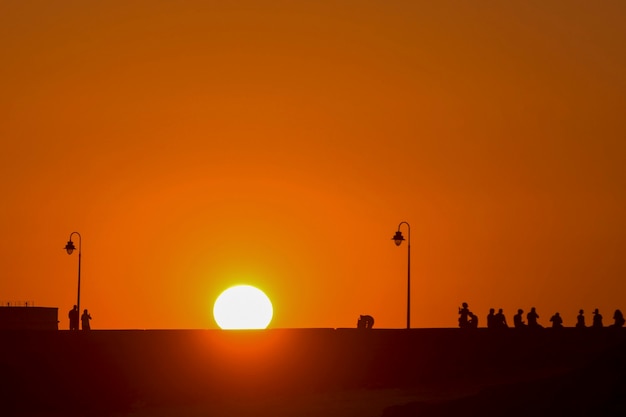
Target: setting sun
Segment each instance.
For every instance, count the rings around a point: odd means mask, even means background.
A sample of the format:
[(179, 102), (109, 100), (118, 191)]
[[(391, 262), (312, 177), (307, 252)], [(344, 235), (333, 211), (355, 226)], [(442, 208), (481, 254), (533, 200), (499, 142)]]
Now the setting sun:
[(262, 291), (255, 287), (247, 285), (238, 285), (230, 288), (221, 293), (214, 305), (213, 312), (214, 318), (218, 325), (222, 329), (264, 329), (268, 326), (272, 319), (273, 313), (273, 309), (271, 301)]

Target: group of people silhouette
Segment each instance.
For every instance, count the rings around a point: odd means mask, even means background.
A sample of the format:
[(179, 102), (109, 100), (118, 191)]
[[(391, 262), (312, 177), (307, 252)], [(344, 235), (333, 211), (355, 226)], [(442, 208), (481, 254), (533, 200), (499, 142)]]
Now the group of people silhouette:
[(459, 308), (459, 327), (464, 328), (478, 328), (478, 317), (470, 311), (466, 302), (462, 302), (462, 307)]
[[(538, 321), (539, 316), (534, 306), (530, 311), (526, 315), (526, 322), (524, 321), (523, 316), (524, 311), (519, 308), (513, 319), (513, 327), (518, 328), (544, 328)], [(478, 328), (478, 317), (469, 310), (468, 304), (465, 301), (459, 309), (459, 317), (458, 322), (460, 328)], [(509, 328), (502, 308), (495, 314), (495, 309), (491, 308), (487, 317), (487, 328), (494, 329)], [(620, 309), (616, 309), (613, 315), (614, 323), (607, 327), (623, 327), (626, 322)], [(597, 307), (593, 312), (592, 328), (600, 328), (604, 327), (603, 318)], [(558, 311), (550, 318), (551, 328), (563, 328), (563, 320)], [(576, 328), (583, 328), (587, 327), (585, 320), (584, 312), (581, 308), (577, 317)]]
[(360, 315), (358, 320), (357, 323), (357, 328), (360, 329), (372, 329), (374, 324), (374, 319), (372, 316), (368, 315)]
[[(79, 330), (79, 313), (78, 306), (74, 305), (72, 309), (70, 310), (68, 314), (70, 330)], [(86, 308), (85, 308), (81, 317), (80, 315), (80, 321), (82, 325), (82, 330), (90, 330), (90, 324), (91, 316)]]

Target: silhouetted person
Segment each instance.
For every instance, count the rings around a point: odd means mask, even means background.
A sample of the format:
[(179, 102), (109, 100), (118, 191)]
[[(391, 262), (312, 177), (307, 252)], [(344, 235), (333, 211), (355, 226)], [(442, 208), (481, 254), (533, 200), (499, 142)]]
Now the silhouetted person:
[(90, 330), (90, 323), (91, 317), (87, 309), (85, 309), (81, 317), (82, 326), (82, 330)]
[(68, 314), (69, 322), (69, 326), (70, 330), (78, 330), (79, 328), (79, 313), (77, 305), (74, 305), (72, 309), (70, 310)]
[(550, 318), (550, 320), (552, 323), (552, 328), (562, 328), (563, 326), (563, 321), (558, 311)]
[(368, 315), (360, 315), (360, 316), (357, 322), (357, 328), (362, 329), (370, 329), (373, 327), (374, 323), (374, 319), (372, 316)]
[(614, 323), (611, 327), (623, 327), (625, 323), (625, 321), (624, 317), (622, 313), (618, 308), (613, 315)]
[(459, 308), (459, 320), (458, 318), (460, 328), (465, 328), (469, 327), (469, 316), (470, 312), (468, 308), (468, 304), (465, 302), (462, 303), (462, 308)]
[(518, 309), (518, 311), (516, 315), (514, 317), (514, 327), (517, 328), (522, 328), (526, 327), (526, 325), (523, 320), (523, 311), (522, 309)]
[(497, 327), (495, 314), (495, 310), (494, 308), (490, 308), (489, 313), (487, 316), (487, 328), (493, 329)]
[(602, 318), (603, 320), (603, 318), (598, 309), (596, 308), (593, 313), (594, 317), (593, 318), (593, 322), (592, 327), (595, 328), (602, 328), (603, 326)]
[(530, 312), (527, 315), (527, 319), (528, 327), (531, 328), (542, 328), (542, 327), (537, 321), (539, 317), (535, 309), (535, 307), (532, 307)]
[(584, 328), (586, 327), (584, 314), (584, 310), (580, 309), (577, 318), (576, 328)]
[(499, 329), (504, 328), (508, 328), (508, 324), (507, 324), (505, 315), (503, 313), (503, 309), (500, 308), (495, 316), (495, 327)]
[(468, 326), (470, 328), (474, 328), (474, 329), (478, 327), (478, 317), (474, 314), (471, 312), (468, 313), (469, 317)]

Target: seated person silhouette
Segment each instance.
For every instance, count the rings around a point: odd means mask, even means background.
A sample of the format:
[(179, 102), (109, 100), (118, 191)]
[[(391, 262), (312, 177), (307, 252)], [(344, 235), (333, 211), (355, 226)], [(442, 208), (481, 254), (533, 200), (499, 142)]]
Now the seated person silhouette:
[(459, 318), (458, 320), (460, 329), (461, 328), (465, 328), (469, 327), (469, 315), (470, 313), (468, 308), (468, 304), (465, 302), (462, 303), (462, 308), (459, 308)]
[(616, 327), (620, 328), (624, 326), (625, 322), (625, 321), (624, 317), (622, 313), (618, 308), (613, 315), (614, 323), (611, 327)]
[(530, 312), (527, 315), (528, 328), (542, 328), (542, 326), (536, 321), (538, 320), (539, 316), (536, 311), (535, 307), (532, 307)]
[(593, 313), (594, 317), (593, 318), (593, 322), (592, 327), (595, 328), (602, 328), (603, 326), (603, 321), (602, 323), (603, 318), (601, 314), (600, 315), (599, 310), (600, 309), (596, 308)]
[(374, 323), (374, 319), (372, 316), (368, 315), (360, 315), (360, 316), (357, 322), (357, 328), (360, 329), (372, 329)]
[(478, 317), (474, 314), (471, 312), (467, 313), (469, 314), (468, 328), (472, 328), (474, 329), (478, 327)]
[(584, 310), (582, 309), (580, 309), (577, 318), (576, 328), (584, 328), (586, 327), (584, 314)]
[(516, 315), (514, 317), (514, 327), (517, 328), (522, 328), (526, 327), (526, 325), (523, 320), (522, 315), (523, 315), (523, 311), (522, 309), (518, 309), (518, 311)]
[(503, 309), (501, 308), (500, 308), (495, 316), (495, 327), (499, 329), (504, 328), (508, 328), (508, 324), (507, 324), (505, 316), (503, 313)]
[(552, 323), (552, 328), (563, 328), (563, 321), (558, 311), (550, 318), (550, 320)]
[(493, 329), (497, 327), (495, 314), (495, 310), (494, 308), (490, 308), (489, 313), (487, 316), (487, 328)]

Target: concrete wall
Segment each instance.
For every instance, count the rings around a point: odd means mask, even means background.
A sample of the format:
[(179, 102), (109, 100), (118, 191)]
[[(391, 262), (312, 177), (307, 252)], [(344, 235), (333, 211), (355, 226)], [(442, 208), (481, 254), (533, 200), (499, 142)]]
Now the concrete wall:
[(626, 334), (622, 329), (567, 329), (545, 329), (532, 332), (509, 329), (504, 331), (444, 329), (386, 330), (281, 329), (257, 331), (182, 330), (59, 332), (0, 331), (0, 400), (6, 410), (56, 411), (64, 415), (79, 415), (86, 412), (119, 412), (131, 410), (138, 404), (156, 406), (220, 401), (227, 397), (250, 398), (286, 396), (314, 392), (339, 392), (352, 389), (379, 389), (463, 383), (473, 383), (519, 379), (531, 374), (550, 374), (588, 367), (608, 352), (624, 346)]

